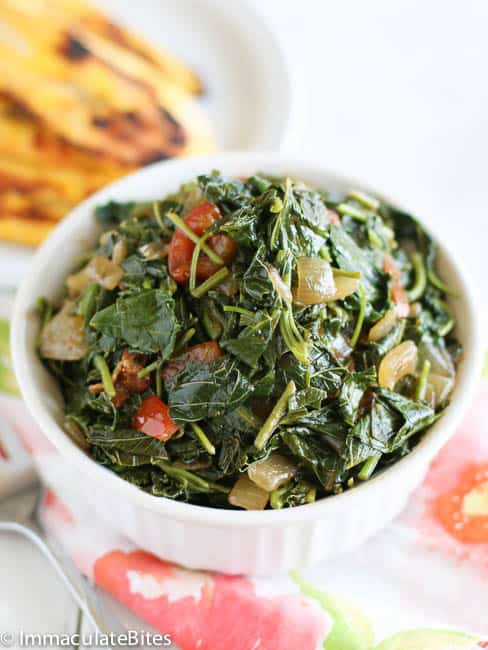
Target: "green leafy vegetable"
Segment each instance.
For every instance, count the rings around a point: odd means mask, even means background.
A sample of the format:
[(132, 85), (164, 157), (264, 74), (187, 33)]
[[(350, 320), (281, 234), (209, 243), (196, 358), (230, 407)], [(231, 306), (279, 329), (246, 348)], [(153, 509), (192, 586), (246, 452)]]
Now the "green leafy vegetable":
[(115, 303), (96, 313), (90, 321), (90, 326), (105, 336), (115, 339), (119, 344), (126, 344), (132, 349), (144, 353), (160, 353), (163, 359), (169, 358), (175, 346), (176, 335), (179, 329), (174, 312), (174, 300), (165, 291), (158, 289), (151, 289), (135, 295), (123, 296), (117, 299)]
[(252, 385), (235, 360), (230, 357), (225, 356), (212, 363), (208, 364), (202, 363), (189, 365), (165, 383), (169, 397), (168, 401), (172, 418), (177, 422), (195, 422), (208, 417), (213, 418), (223, 415), (227, 410), (232, 410), (247, 399), (252, 392)]
[[(268, 472), (277, 458), (292, 470), (258, 501), (273, 509), (301, 506), (348, 489), (382, 471), (408, 454), (447, 407), (461, 353), (449, 298), (456, 292), (437, 275), (435, 242), (414, 217), (353, 187), (346, 195), (310, 188), (300, 181), (255, 175), (245, 179), (228, 178), (215, 171), (183, 185), (178, 192), (153, 203), (109, 203), (96, 209), (96, 217), (105, 230), (94, 250), (89, 252), (73, 271), (81, 272), (95, 255), (118, 265), (124, 275), (111, 290), (95, 277), (80, 288), (71, 280), (64, 304), (56, 306), (39, 299), (40, 349), (50, 351), (44, 362), (59, 382), (64, 397), (67, 421), (80, 430), (92, 459), (149, 494), (214, 507), (231, 507), (226, 497), (247, 470), (253, 468), (241, 487), (258, 475), (256, 464), (268, 461), (259, 470)], [(50, 322), (62, 312), (77, 329), (54, 338)], [(74, 335), (81, 344), (77, 355), (70, 354)]]

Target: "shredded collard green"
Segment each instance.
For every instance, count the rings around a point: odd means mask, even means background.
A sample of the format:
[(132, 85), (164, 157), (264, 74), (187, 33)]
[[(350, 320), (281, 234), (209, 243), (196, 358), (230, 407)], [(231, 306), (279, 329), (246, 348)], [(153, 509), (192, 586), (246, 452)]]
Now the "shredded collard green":
[(408, 454), (446, 407), (455, 381), (455, 367), (461, 351), (453, 332), (455, 321), (446, 300), (451, 291), (437, 275), (435, 243), (415, 218), (375, 198), (353, 189), (347, 196), (311, 189), (296, 180), (255, 176), (243, 180), (226, 178), (215, 171), (183, 186), (178, 193), (151, 204), (111, 203), (97, 208), (96, 217), (104, 229), (96, 248), (84, 257), (66, 283), (66, 300), (58, 310), (41, 299), (40, 355), (61, 386), (65, 400), (67, 431), (96, 461), (151, 494), (213, 507), (293, 507), (354, 487)]

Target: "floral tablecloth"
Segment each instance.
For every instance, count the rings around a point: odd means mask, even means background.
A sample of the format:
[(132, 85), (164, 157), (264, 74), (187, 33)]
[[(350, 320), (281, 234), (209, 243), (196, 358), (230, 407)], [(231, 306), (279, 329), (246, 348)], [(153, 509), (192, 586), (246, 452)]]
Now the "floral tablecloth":
[[(445, 650), (488, 646), (488, 377), (480, 379), (479, 393), (462, 427), (434, 461), (426, 478), (400, 518), (354, 553), (346, 554), (312, 569), (274, 578), (259, 579), (185, 570), (140, 550), (98, 521), (85, 503), (65, 502), (47, 487), (42, 511), (46, 528), (66, 547), (81, 571), (146, 623), (169, 636), (181, 650), (369, 650)], [(0, 413), (33, 455), (53, 463), (57, 453), (30, 417), (18, 395), (10, 364), (8, 340), (9, 295), (0, 299)]]

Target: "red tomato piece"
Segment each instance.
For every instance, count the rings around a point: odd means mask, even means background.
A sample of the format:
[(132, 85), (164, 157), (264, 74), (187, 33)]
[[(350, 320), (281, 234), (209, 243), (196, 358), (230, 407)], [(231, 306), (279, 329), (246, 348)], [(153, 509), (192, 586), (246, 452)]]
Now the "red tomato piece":
[(327, 212), (329, 217), (329, 220), (330, 224), (339, 226), (341, 225), (341, 221), (339, 216), (336, 211), (332, 210), (334, 209), (327, 208)]
[(180, 427), (172, 419), (169, 414), (169, 407), (156, 396), (150, 396), (144, 400), (133, 418), (133, 427), (138, 430), (143, 432), (148, 435), (163, 441), (169, 440)]
[(391, 290), (392, 298), (396, 306), (396, 311), (399, 318), (405, 318), (409, 315), (410, 307), (407, 293), (402, 284), (400, 269), (396, 263), (390, 255), (387, 252), (384, 257), (383, 269), (385, 273), (389, 273), (392, 277), (392, 285)]
[(115, 369), (112, 377), (116, 391), (116, 395), (112, 400), (115, 406), (119, 408), (125, 403), (132, 393), (143, 393), (149, 386), (151, 381), (150, 374), (143, 378), (138, 378), (138, 373), (143, 369), (146, 363), (146, 355), (130, 353), (124, 349), (121, 360), (117, 365)]
[[(180, 230), (175, 230), (169, 247), (168, 262), (170, 274), (176, 282), (183, 284), (189, 283), (190, 269), (195, 243), (191, 240)], [(217, 206), (205, 201), (197, 206), (186, 215), (184, 221), (193, 232), (200, 237), (205, 233), (208, 228), (221, 218), (221, 214)], [(209, 239), (208, 244), (221, 258), (226, 265), (235, 255), (237, 249), (236, 242), (226, 235), (215, 235)], [(196, 274), (197, 278), (202, 280), (211, 276), (219, 269), (218, 265), (202, 253), (198, 262)]]
[[(488, 490), (488, 464), (480, 465), (473, 465), (467, 467), (455, 488), (439, 496), (435, 504), (435, 513), (443, 527), (454, 537), (463, 543), (488, 543), (488, 510), (485, 515), (480, 507), (477, 513), (470, 513), (466, 506), (467, 500), (476, 492), (483, 494)], [(483, 501), (481, 495), (478, 500)]]
[(190, 348), (184, 353), (166, 364), (162, 371), (162, 375), (165, 380), (177, 374), (190, 362), (199, 362), (208, 363), (222, 356), (223, 352), (216, 340), (195, 345)]

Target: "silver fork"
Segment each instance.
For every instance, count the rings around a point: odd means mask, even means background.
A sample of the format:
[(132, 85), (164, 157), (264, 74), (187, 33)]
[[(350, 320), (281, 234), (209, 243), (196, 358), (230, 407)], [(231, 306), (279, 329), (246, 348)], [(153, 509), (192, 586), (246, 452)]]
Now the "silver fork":
[[(38, 518), (43, 489), (41, 485), (37, 482), (31, 459), (6, 421), (0, 415), (0, 531), (20, 534), (34, 543), (51, 564), (66, 586), (74, 599), (96, 631), (103, 634), (112, 635), (114, 639), (119, 635), (127, 632), (116, 617), (105, 608), (95, 590), (79, 571), (70, 558), (55, 541), (45, 534)], [(112, 643), (112, 648), (119, 648), (118, 643)]]
[[(96, 631), (103, 634), (110, 635), (114, 640), (118, 635), (128, 632), (117, 619), (104, 607), (94, 589), (79, 571), (72, 561), (55, 541), (47, 537), (43, 531), (38, 519), (39, 506), (43, 493), (43, 488), (39, 483), (30, 488), (5, 500), (0, 502), (0, 531), (20, 534), (33, 542), (51, 564), (66, 586), (77, 604), (82, 610)], [(115, 642), (110, 645), (115, 649), (121, 647)]]

